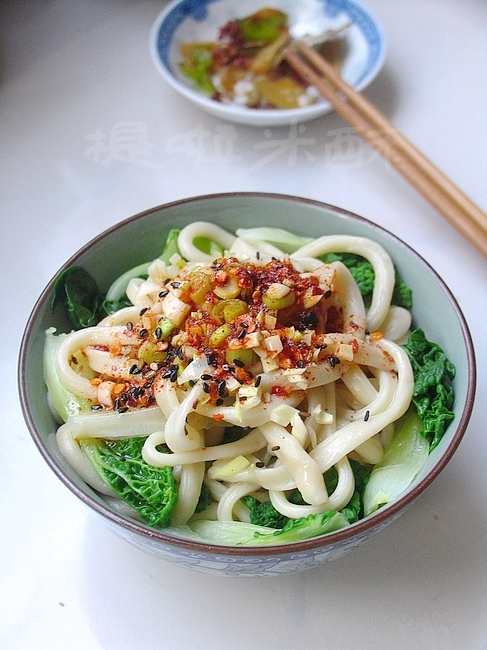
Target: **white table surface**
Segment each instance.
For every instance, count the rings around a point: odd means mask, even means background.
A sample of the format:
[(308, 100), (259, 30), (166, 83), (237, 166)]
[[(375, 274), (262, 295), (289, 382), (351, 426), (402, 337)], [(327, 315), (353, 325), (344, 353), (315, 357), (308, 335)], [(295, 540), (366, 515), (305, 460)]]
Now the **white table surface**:
[[(487, 649), (487, 329), (487, 263), (397, 173), (363, 144), (343, 158), (331, 149), (344, 124), (334, 113), (301, 126), (294, 160), (288, 147), (293, 138), (287, 126), (268, 130), (237, 126), (234, 130), (188, 104), (163, 83), (149, 58), (148, 32), (164, 3), (154, 0), (9, 0), (0, 5), (1, 304), (1, 422), (0, 647), (7, 649), (131, 650), (228, 648), (232, 650), (293, 650), (297, 647), (388, 650)], [(194, 195), (235, 190), (260, 190), (306, 196), (349, 209), (393, 231), (425, 257), (447, 282), (465, 314), (475, 342), (479, 371), (478, 398), (468, 431), (452, 461), (425, 494), (394, 524), (360, 549), (314, 572), (267, 579), (217, 578), (177, 568), (139, 552), (107, 530), (50, 472), (31, 440), (20, 411), (16, 387), (17, 355), (22, 330), (37, 296), (62, 263), (88, 240), (116, 222), (156, 205)], [(388, 34), (388, 52), (385, 68), (365, 94), (482, 208), (487, 211), (487, 3), (483, 0), (367, 0)], [(117, 137), (131, 126), (145, 146), (134, 152), (117, 146)], [(93, 150), (97, 134), (104, 148)], [(261, 149), (262, 143), (273, 141), (271, 149)]]

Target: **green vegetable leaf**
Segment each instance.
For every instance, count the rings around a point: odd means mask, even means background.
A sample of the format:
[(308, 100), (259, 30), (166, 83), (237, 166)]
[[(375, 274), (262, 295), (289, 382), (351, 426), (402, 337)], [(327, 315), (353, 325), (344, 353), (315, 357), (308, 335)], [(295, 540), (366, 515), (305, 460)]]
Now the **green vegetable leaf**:
[[(62, 421), (66, 422), (70, 416), (77, 415), (80, 413), (91, 412), (92, 405), (90, 401), (74, 394), (63, 385), (59, 378), (56, 367), (56, 358), (60, 347), (68, 335), (63, 333), (56, 335), (53, 327), (46, 331), (43, 359), (44, 378), (48, 391), (50, 404)], [(76, 370), (81, 374), (88, 375), (88, 371), (82, 362), (78, 363), (78, 354), (73, 354), (70, 359), (73, 366), (76, 360), (77, 366)]]
[(200, 43), (195, 43), (186, 53), (185, 62), (180, 64), (181, 72), (190, 79), (204, 92), (211, 95), (216, 91), (211, 79), (211, 70), (213, 59), (211, 46)]
[(213, 502), (213, 498), (210, 490), (203, 482), (201, 489), (200, 496), (195, 510), (195, 514), (201, 513)]
[(177, 242), (180, 231), (179, 229), (171, 229), (167, 235), (163, 250), (159, 258), (167, 264), (169, 264), (171, 257), (175, 254), (180, 254)]
[(250, 511), (250, 522), (255, 525), (268, 527), (276, 529), (280, 529), (284, 527), (289, 520), (289, 518), (278, 512), (270, 501), (261, 502), (250, 496), (246, 496), (241, 499), (241, 501)]
[(374, 285), (375, 277), (372, 265), (364, 258), (358, 255), (351, 253), (328, 253), (321, 258), (324, 263), (330, 263), (338, 261), (343, 263), (349, 269), (357, 284), (362, 295), (366, 296), (372, 293)]
[(236, 425), (234, 426), (230, 426), (225, 428), (223, 438), (221, 444), (231, 443), (241, 439), (245, 436), (251, 431), (251, 427), (241, 427)]
[(137, 511), (143, 520), (150, 526), (164, 527), (169, 525), (172, 512), (177, 502), (178, 494), (178, 485), (174, 478), (171, 467), (156, 468), (149, 465), (142, 459), (142, 448), (146, 438), (135, 437), (115, 441), (95, 439), (84, 439), (80, 441), (80, 446), (96, 471), (121, 499)]
[(371, 472), (370, 468), (353, 459), (349, 459), (350, 464), (354, 475), (355, 487), (354, 492), (348, 504), (341, 511), (342, 515), (344, 515), (351, 524), (363, 517), (364, 513), (364, 492), (369, 481)]
[(338, 530), (349, 525), (347, 518), (341, 513), (333, 510), (317, 515), (313, 515), (295, 520), (290, 520), (282, 529), (276, 530), (272, 528), (238, 521), (222, 521), (196, 520), (190, 523), (182, 532), (187, 538), (189, 536), (202, 541), (226, 545), (249, 546), (279, 545), (312, 538)]
[(239, 21), (240, 29), (240, 33), (246, 42), (259, 43), (268, 43), (277, 39), (280, 34), (281, 29), (286, 25), (287, 19), (287, 15), (278, 11), (268, 14), (265, 12), (258, 12)]
[(93, 278), (84, 268), (77, 266), (73, 266), (66, 269), (58, 278), (55, 284), (52, 305), (53, 311), (57, 304), (64, 304), (66, 308), (68, 317), (71, 323), (75, 329), (79, 329), (89, 327), (93, 325), (97, 322), (100, 308), (102, 302), (96, 281)]
[(123, 297), (118, 300), (107, 300), (105, 299), (102, 303), (102, 308), (104, 312), (108, 315), (114, 313), (120, 309), (127, 307), (132, 306), (131, 302), (127, 297)]
[(372, 470), (364, 492), (364, 514), (368, 515), (397, 497), (407, 488), (425, 464), (429, 453), (429, 443), (421, 434), (422, 423), (414, 408), (410, 408), (406, 414), (399, 420), (395, 436), (385, 451), (383, 458)]
[(396, 272), (395, 280), (395, 284), (392, 298), (391, 302), (395, 305), (402, 307), (406, 309), (411, 309), (413, 305), (413, 301), (412, 292), (411, 288), (406, 285), (402, 280)]
[(246, 543), (246, 545), (265, 545), (289, 543), (308, 539), (333, 532), (349, 525), (349, 523), (345, 515), (334, 510), (331, 510), (318, 515), (312, 515), (294, 520), (290, 519), (283, 528), (270, 534), (266, 533), (256, 532), (253, 538)]
[(440, 441), (448, 424), (455, 417), (452, 408), (454, 399), (453, 382), (455, 375), (455, 369), (453, 365), (448, 359), (439, 345), (427, 340), (422, 329), (417, 329), (411, 333), (407, 343), (403, 347), (407, 352), (413, 369), (415, 381), (413, 396), (413, 401), (423, 425), (422, 434), (430, 443), (430, 449), (434, 448)]
[(329, 253), (319, 258), (325, 263), (331, 263), (337, 261), (341, 262), (349, 269), (357, 284), (361, 294), (364, 298), (371, 295), (374, 287), (375, 276), (372, 265), (364, 258), (358, 255), (351, 253)]

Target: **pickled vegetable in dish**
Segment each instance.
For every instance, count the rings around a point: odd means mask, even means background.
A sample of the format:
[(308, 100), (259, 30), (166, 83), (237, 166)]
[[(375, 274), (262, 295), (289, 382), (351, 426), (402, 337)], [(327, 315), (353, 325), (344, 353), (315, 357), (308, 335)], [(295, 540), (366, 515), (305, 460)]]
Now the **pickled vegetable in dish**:
[[(280, 56), (289, 39), (288, 15), (281, 11), (271, 8), (264, 8), (247, 17), (233, 20), (221, 27), (217, 42), (195, 42), (183, 44), (180, 49), (183, 56), (180, 68), (184, 75), (193, 81), (199, 89), (218, 101), (254, 108), (266, 108), (289, 109), (307, 106), (317, 102), (318, 94), (314, 88), (308, 86)], [(343, 55), (344, 44), (342, 39), (334, 38), (322, 44), (320, 51), (329, 61), (338, 66)]]
[(208, 222), (197, 222), (170, 232), (160, 258), (133, 268), (116, 280), (102, 298), (84, 268), (68, 268), (57, 281), (53, 305), (66, 308), (75, 329), (69, 333), (47, 332), (44, 365), (49, 401), (60, 425), (55, 437), (60, 450), (82, 479), (120, 511), (158, 529), (168, 527), (175, 534), (217, 544), (252, 545), (280, 544), (322, 535), (350, 525), (399, 497), (416, 477), (452, 419), (454, 368), (437, 345), (429, 341), (422, 330), (412, 328), (411, 292), (400, 279), (387, 252), (379, 244), (362, 237), (331, 235), (312, 240), (273, 228), (240, 229), (234, 234)]

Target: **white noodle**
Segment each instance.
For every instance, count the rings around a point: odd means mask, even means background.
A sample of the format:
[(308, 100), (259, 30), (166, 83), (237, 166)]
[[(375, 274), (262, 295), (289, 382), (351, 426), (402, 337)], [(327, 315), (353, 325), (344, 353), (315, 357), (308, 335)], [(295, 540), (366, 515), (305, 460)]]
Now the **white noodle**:
[(311, 505), (321, 505), (327, 502), (328, 496), (324, 482), (323, 475), (318, 465), (304, 449), (296, 438), (283, 427), (273, 422), (267, 422), (259, 428), (267, 440), (269, 448), (276, 456), (292, 477), (304, 500)]
[(194, 514), (200, 496), (205, 470), (205, 462), (201, 462), (182, 466), (178, 494), (178, 499), (171, 516), (171, 521), (173, 526), (178, 526), (187, 522), (190, 517)]
[(391, 354), (398, 368), (397, 386), (391, 403), (387, 409), (379, 413), (372, 412), (367, 421), (353, 421), (320, 443), (310, 454), (319, 464), (322, 471), (326, 471), (341, 458), (380, 431), (387, 425), (405, 413), (410, 403), (414, 381), (412, 370), (406, 352), (391, 342), (381, 340), (379, 344)]
[(195, 222), (183, 228), (178, 237), (178, 247), (181, 253), (182, 257), (189, 261), (212, 261), (214, 256), (206, 254), (194, 245), (194, 240), (199, 237), (209, 238), (219, 244), (223, 250), (229, 250), (237, 238), (216, 225), (206, 222)]
[(74, 439), (68, 425), (64, 424), (57, 430), (56, 437), (57, 443), (62, 454), (83, 480), (89, 485), (99, 492), (106, 495), (116, 496), (112, 489), (100, 478), (82, 451), (79, 445)]
[[(218, 401), (208, 398), (209, 387), (202, 378), (215, 370), (201, 349), (186, 350), (187, 365), (177, 375), (161, 377), (153, 366), (153, 404), (123, 413), (110, 411), (73, 416), (57, 430), (57, 443), (70, 464), (87, 483), (103, 494), (113, 496), (84, 455), (77, 441), (87, 438), (116, 439), (135, 436), (146, 437), (142, 451), (143, 460), (155, 468), (171, 467), (178, 484), (178, 500), (170, 520), (173, 527), (185, 524), (192, 518), (217, 518), (222, 521), (249, 521), (249, 510), (239, 500), (247, 494), (271, 502), (280, 514), (294, 519), (346, 507), (356, 487), (349, 456), (372, 465), (382, 460), (384, 446), (394, 433), (394, 423), (409, 407), (413, 388), (413, 374), (407, 354), (396, 342), (406, 337), (412, 322), (408, 310), (390, 305), (396, 275), (390, 257), (381, 246), (365, 238), (334, 235), (311, 241), (288, 257), (272, 244), (236, 237), (216, 225), (198, 221), (182, 229), (178, 237), (178, 247), (184, 260), (175, 255), (168, 264), (158, 260), (149, 266), (149, 280), (132, 279), (126, 291), (137, 306), (124, 308), (102, 320), (98, 326), (70, 333), (61, 344), (56, 359), (56, 371), (63, 386), (75, 395), (113, 407), (111, 392), (118, 382), (131, 382), (140, 371), (138, 355), (140, 340), (131, 328), (145, 328), (169, 312), (182, 323), (191, 310), (177, 282), (185, 273), (203, 268), (223, 252), (259, 267), (275, 258), (291, 260), (296, 272), (312, 279), (332, 307), (341, 313), (342, 331), (321, 334), (320, 343), (313, 351), (313, 361), (302, 367), (281, 368), (273, 362), (273, 348), (266, 349), (260, 338), (250, 339), (258, 361), (251, 366), (253, 380), (247, 384), (232, 377), (225, 381), (229, 391)], [(346, 266), (339, 261), (325, 265), (315, 258), (328, 253), (354, 253), (368, 259), (374, 268), (375, 282), (370, 308), (366, 312), (358, 286)], [(202, 514), (194, 515), (204, 482), (215, 501)], [(100, 380), (91, 380), (77, 372), (72, 359), (79, 355)], [(236, 442), (224, 442), (225, 426), (249, 428)], [(337, 472), (337, 487), (328, 495), (323, 474), (334, 466)], [(216, 246), (206, 255), (194, 243), (200, 236), (214, 241)], [(307, 505), (296, 505), (289, 500), (289, 492), (298, 489)], [(297, 340), (311, 341), (310, 331), (298, 332)], [(185, 337), (177, 334), (172, 345), (184, 347)], [(151, 308), (143, 317), (140, 306)], [(371, 337), (366, 333), (380, 330), (381, 334)], [(162, 288), (167, 296), (159, 298)]]
[(144, 444), (143, 451), (143, 458), (147, 463), (156, 467), (175, 466), (216, 460), (221, 459), (229, 459), (239, 455), (244, 455), (255, 453), (264, 447), (266, 443), (265, 439), (260, 431), (256, 428), (243, 438), (235, 442), (228, 443), (213, 447), (205, 447), (192, 451), (178, 453), (168, 454), (158, 451), (156, 448), (163, 440), (158, 441), (155, 435), (149, 437)]
[[(256, 491), (259, 487), (258, 485), (251, 483), (240, 482), (242, 483), (237, 483), (226, 489), (220, 498), (217, 511), (218, 520), (223, 521), (231, 521), (235, 519), (234, 514), (236, 514), (238, 519), (240, 519), (237, 512), (233, 512), (239, 504), (241, 498)], [(241, 506), (238, 510), (242, 511)], [(243, 511), (247, 510), (245, 507)]]
[(92, 400), (95, 400), (97, 396), (97, 388), (93, 386), (89, 380), (83, 377), (71, 368), (70, 360), (75, 353), (81, 349), (85, 349), (89, 346), (110, 346), (116, 341), (122, 344), (128, 345), (133, 344), (133, 340), (126, 335), (126, 328), (122, 326), (114, 327), (91, 327), (74, 332), (67, 336), (61, 345), (56, 358), (56, 369), (60, 380), (65, 387), (76, 395)]
[(375, 280), (372, 301), (367, 314), (367, 326), (372, 331), (379, 329), (387, 314), (390, 304), (395, 282), (395, 271), (389, 255), (380, 245), (366, 238), (341, 235), (333, 235), (319, 238), (305, 245), (293, 254), (291, 258), (316, 257), (329, 253), (354, 253), (365, 258), (372, 264), (375, 275)]

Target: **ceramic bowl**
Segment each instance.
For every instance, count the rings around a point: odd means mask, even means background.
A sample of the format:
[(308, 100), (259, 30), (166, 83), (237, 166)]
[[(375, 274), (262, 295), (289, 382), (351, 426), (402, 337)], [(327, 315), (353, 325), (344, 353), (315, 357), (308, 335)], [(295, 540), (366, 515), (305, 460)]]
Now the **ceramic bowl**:
[(476, 372), (471, 337), (463, 316), (453, 296), (435, 271), (415, 252), (399, 239), (375, 224), (342, 209), (308, 199), (273, 194), (251, 193), (228, 193), (185, 199), (148, 210), (114, 226), (91, 241), (69, 259), (59, 272), (74, 264), (81, 265), (90, 271), (102, 289), (106, 289), (116, 277), (129, 268), (159, 255), (169, 228), (179, 228), (196, 220), (209, 220), (233, 232), (244, 224), (248, 227), (266, 225), (295, 231), (298, 223), (300, 235), (314, 237), (326, 234), (346, 234), (369, 237), (382, 245), (390, 254), (402, 278), (413, 289), (414, 299), (413, 317), (415, 325), (423, 328), (427, 337), (439, 344), (456, 367), (454, 419), (439, 445), (432, 451), (424, 468), (407, 491), (395, 501), (347, 528), (321, 537), (282, 546), (256, 548), (217, 546), (174, 537), (169, 530), (155, 530), (115, 511), (105, 500), (82, 481), (59, 452), (53, 435), (57, 427), (49, 410), (43, 376), (43, 348), (46, 329), (55, 326), (59, 332), (70, 329), (59, 313), (52, 314), (51, 302), (55, 277), (47, 286), (35, 305), (28, 321), (21, 345), (19, 364), (19, 385), (22, 410), (34, 442), (48, 465), (64, 485), (93, 511), (118, 535), (137, 547), (177, 565), (212, 573), (234, 576), (271, 576), (312, 568), (343, 555), (369, 539), (394, 520), (424, 491), (447, 465), (465, 432), (472, 408), (475, 390)]
[(306, 121), (320, 116), (330, 111), (332, 107), (324, 100), (303, 108), (283, 110), (275, 109), (255, 109), (220, 103), (204, 95), (178, 70), (181, 59), (180, 46), (185, 43), (196, 41), (216, 41), (220, 28), (230, 19), (248, 16), (264, 6), (272, 6), (287, 13), (292, 35), (298, 37), (307, 34), (318, 34), (329, 28), (336, 29), (351, 21), (353, 25), (346, 32), (346, 51), (341, 72), (345, 80), (359, 91), (365, 88), (376, 76), (383, 65), (385, 54), (385, 41), (382, 29), (376, 19), (365, 6), (355, 0), (275, 0), (267, 4), (259, 0), (241, 0), (237, 3), (232, 0), (179, 0), (169, 4), (161, 13), (154, 23), (150, 37), (150, 51), (157, 69), (168, 84), (184, 97), (202, 109), (213, 115), (232, 122), (256, 126), (274, 126)]

